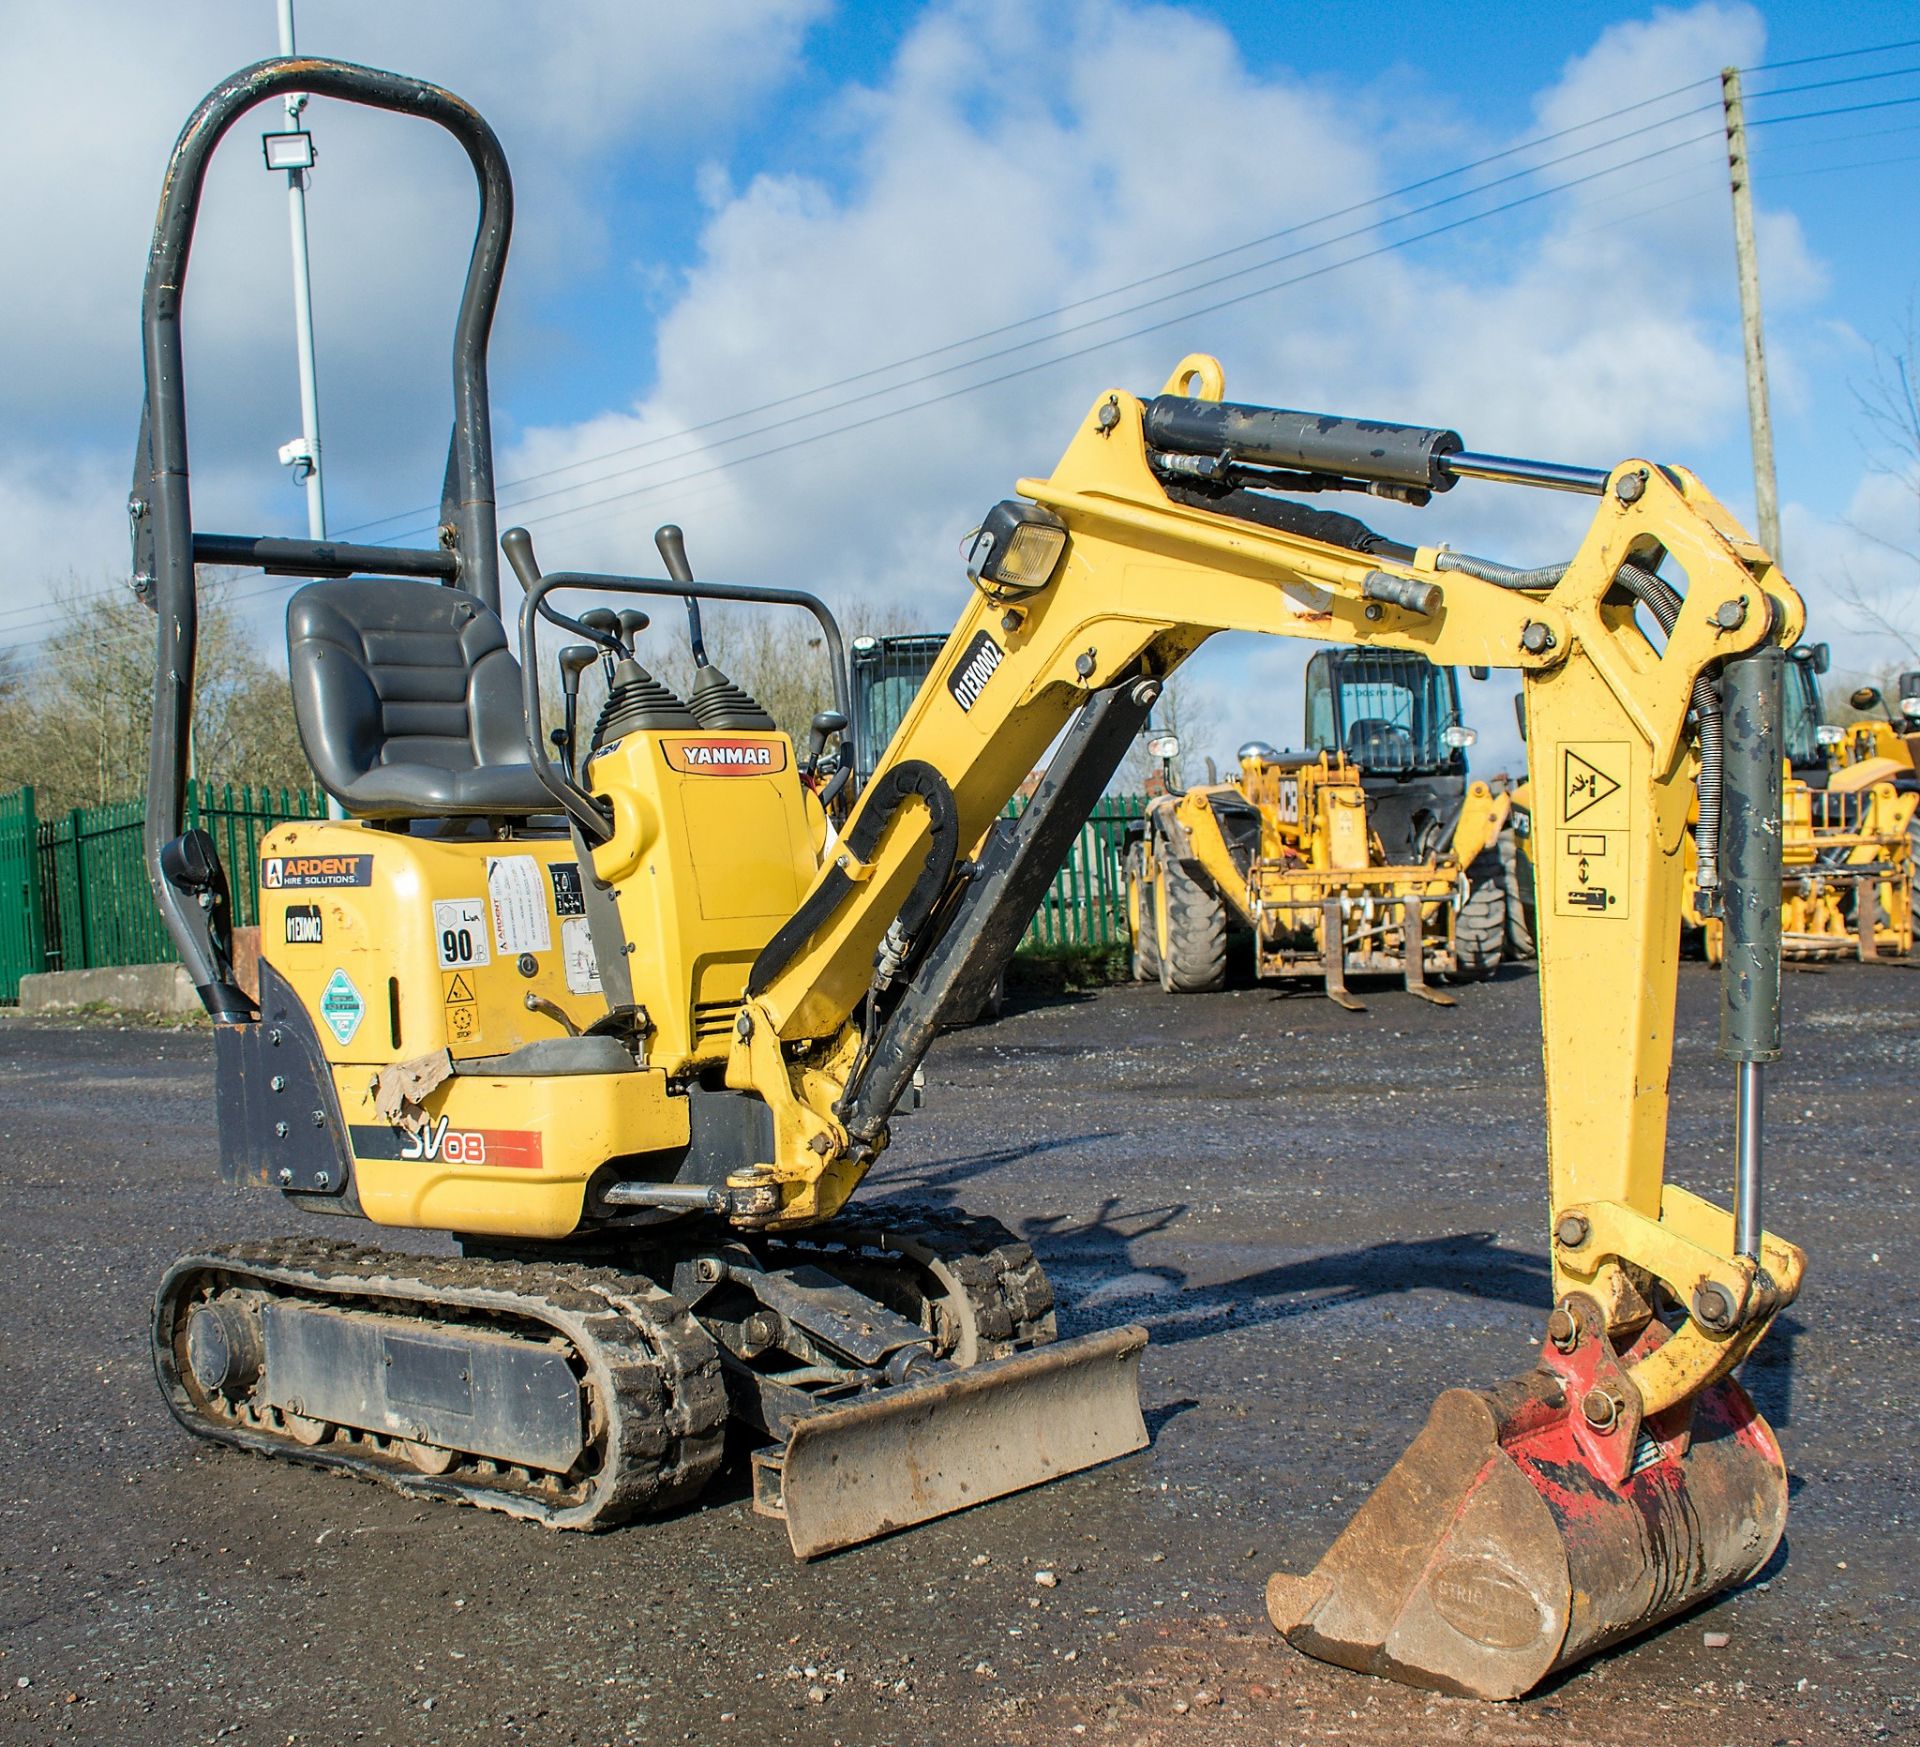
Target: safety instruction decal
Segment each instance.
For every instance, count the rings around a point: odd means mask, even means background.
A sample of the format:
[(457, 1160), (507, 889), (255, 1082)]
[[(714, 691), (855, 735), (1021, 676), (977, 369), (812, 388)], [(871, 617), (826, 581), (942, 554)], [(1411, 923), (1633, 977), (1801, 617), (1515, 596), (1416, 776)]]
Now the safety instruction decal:
[(555, 914), (560, 917), (579, 917), (585, 914), (584, 893), (579, 865), (575, 862), (552, 862), (547, 867), (553, 890)]
[(1631, 913), (1631, 891), (1629, 866), (1631, 753), (1627, 742), (1564, 742), (1560, 749), (1560, 815), (1553, 842), (1554, 913), (1560, 916), (1625, 920)]
[(550, 951), (552, 942), (546, 888), (537, 859), (529, 854), (488, 858), (487, 881), (496, 949), (505, 957)]
[(480, 1035), (476, 992), (473, 981), (466, 972), (456, 970), (444, 977), (445, 1020), (449, 1045), (475, 1042)]
[(444, 971), (491, 963), (485, 903), (479, 899), (436, 900), (433, 904), (433, 919), (440, 968)]
[(571, 994), (580, 995), (602, 992), (602, 984), (588, 921), (583, 917), (570, 917), (561, 922), (562, 957), (567, 986)]
[(344, 970), (336, 968), (324, 989), (320, 1001), (322, 1017), (340, 1044), (344, 1046), (351, 1042), (364, 1015), (365, 1005), (361, 995)]

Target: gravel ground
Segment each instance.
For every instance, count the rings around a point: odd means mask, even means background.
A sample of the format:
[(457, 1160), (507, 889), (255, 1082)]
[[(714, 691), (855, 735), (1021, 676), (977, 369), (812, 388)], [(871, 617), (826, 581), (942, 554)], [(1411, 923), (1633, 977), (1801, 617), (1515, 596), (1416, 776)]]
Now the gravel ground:
[[(1904, 1387), (1920, 1316), (1898, 1260), (1919, 1233), (1911, 1140), (1920, 1110), (1920, 979), (1848, 966), (1789, 978), (1790, 1056), (1771, 1079), (1771, 1216), (1812, 1254), (1810, 1285), (1747, 1371), (1795, 1475), (1789, 1542), (1758, 1583), (1511, 1706), (1439, 1699), (1308, 1662), (1274, 1639), (1259, 1608), (1267, 1572), (1308, 1569), (1450, 1382), (1489, 1382), (1528, 1367), (1545, 1308), (1536, 984), (1512, 973), (1440, 1013), (1386, 991), (1363, 1017), (1256, 987), (1181, 999), (1133, 987), (1040, 1006), (941, 1041), (928, 1067), (930, 1098), (868, 1185), (869, 1201), (906, 1193), (996, 1214), (1032, 1238), (1056, 1283), (1067, 1333), (1134, 1319), (1153, 1331), (1142, 1376), (1154, 1448), (1124, 1462), (803, 1568), (730, 1472), (700, 1509), (602, 1537), (566, 1536), (196, 1444), (163, 1411), (146, 1358), (147, 1301), (165, 1260), (206, 1240), (286, 1229), (288, 1214), (216, 1181), (207, 1035), (5, 1022), (0, 1041), (0, 1742), (335, 1743), (980, 1742), (1734, 1744), (1920, 1739), (1913, 1407)], [(1712, 977), (1684, 970), (1673, 1174), (1719, 1195), (1730, 1171), (1731, 1073), (1715, 1060)]]

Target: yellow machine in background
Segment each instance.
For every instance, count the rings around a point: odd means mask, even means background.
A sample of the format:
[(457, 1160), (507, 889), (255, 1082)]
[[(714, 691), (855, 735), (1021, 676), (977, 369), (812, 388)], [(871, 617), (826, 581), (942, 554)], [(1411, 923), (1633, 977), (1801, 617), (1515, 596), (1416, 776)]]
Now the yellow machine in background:
[(1256, 975), (1266, 979), (1317, 972), (1330, 999), (1353, 1011), (1365, 1010), (1348, 988), (1349, 974), (1402, 974), (1409, 992), (1442, 1005), (1453, 999), (1429, 986), (1429, 975), (1483, 978), (1500, 964), (1505, 932), (1505, 894), (1497, 879), (1468, 880), (1505, 823), (1506, 807), (1482, 782), (1469, 785), (1449, 841), (1414, 863), (1391, 858), (1372, 824), (1362, 774), (1342, 753), (1284, 754), (1258, 741), (1241, 747), (1237, 778), (1156, 797), (1126, 850), (1127, 901), (1135, 978), (1183, 992), (1223, 987), (1228, 920), (1252, 930)]
[[(1788, 959), (1815, 961), (1849, 957), (1865, 961), (1910, 955), (1914, 941), (1915, 822), (1920, 793), (1910, 737), (1889, 721), (1861, 720), (1843, 727), (1827, 723), (1818, 680), (1828, 667), (1826, 644), (1802, 644), (1787, 652), (1785, 724), (1783, 949)], [(1725, 945), (1721, 918), (1695, 901), (1686, 918), (1699, 932), (1708, 962), (1720, 963)], [(1861, 712), (1881, 703), (1877, 689), (1863, 686), (1849, 700)], [(1901, 680), (1902, 697), (1920, 692), (1920, 674)], [(1920, 694), (1910, 718), (1920, 722)]]
[[(1761, 1065), (1779, 1055), (1778, 950), (1779, 650), (1800, 634), (1802, 603), (1767, 555), (1686, 469), (1630, 459), (1604, 471), (1470, 453), (1454, 431), (1226, 403), (1218, 362), (1188, 357), (1159, 395), (1101, 394), (1052, 471), (989, 509), (969, 545), (970, 599), (864, 786), (857, 745), (813, 801), (826, 742), (848, 734), (845, 652), (831, 614), (808, 594), (693, 581), (676, 529), (659, 534), (666, 578), (541, 571), (523, 529), (496, 539), (484, 354), (508, 239), (509, 181), (497, 140), (467, 104), (419, 80), (314, 59), (261, 62), (212, 91), (183, 130), (165, 179), (143, 306), (147, 388), (133, 503), (136, 572), (159, 617), (147, 855), (156, 901), (213, 1022), (222, 1171), (284, 1212), (457, 1237), (457, 1256), (282, 1235), (187, 1253), (159, 1283), (151, 1341), (162, 1392), (181, 1424), (207, 1439), (571, 1528), (601, 1527), (693, 1498), (721, 1464), (729, 1424), (754, 1440), (754, 1497), (804, 1556), (841, 1547), (1141, 1448), (1137, 1328), (1056, 1341), (1050, 1288), (1032, 1250), (991, 1221), (900, 1208), (848, 1211), (944, 1022), (975, 1011), (1172, 673), (1214, 633), (1252, 632), (1520, 671), (1533, 738), (1553, 1301), (1537, 1364), (1494, 1390), (1456, 1389), (1308, 1578), (1274, 1577), (1267, 1606), (1289, 1641), (1318, 1657), (1448, 1691), (1505, 1697), (1758, 1571), (1783, 1533), (1788, 1491), (1780, 1446), (1732, 1375), (1799, 1290), (1804, 1257), (1761, 1224)], [(438, 543), (413, 550), (197, 531), (187, 461), (180, 297), (208, 157), (242, 113), (293, 91), (421, 116), (455, 134), (479, 176), (482, 214), (456, 333), (454, 443)], [(241, 562), (312, 579), (288, 604), (289, 664), (302, 745), (348, 819), (284, 827), (266, 846), (259, 1000), (235, 981), (226, 872), (210, 835), (184, 826), (199, 564)], [(1666, 1171), (1684, 839), (1697, 770), (1726, 828), (1723, 1053), (1737, 1066), (1733, 1209), (1681, 1188)], [(682, 699), (644, 669), (645, 600), (732, 598), (816, 615), (837, 694), (801, 750), (710, 662), (690, 612), (697, 679)], [(1405, 547), (1278, 493), (1377, 490), (1421, 504), (1469, 479), (1587, 495), (1594, 516), (1566, 564), (1518, 572), (1438, 546)], [(559, 755), (544, 726), (542, 625), (563, 632)], [(1689, 710), (1710, 672), (1730, 701), (1725, 734), (1695, 747)], [(580, 674), (600, 661), (608, 697), (590, 731), (573, 719)], [(514, 643), (500, 618), (499, 547), (524, 591)], [(1017, 821), (1002, 810), (1043, 758), (1044, 776)], [(1658, 647), (1634, 623), (1636, 601), (1661, 619)]]

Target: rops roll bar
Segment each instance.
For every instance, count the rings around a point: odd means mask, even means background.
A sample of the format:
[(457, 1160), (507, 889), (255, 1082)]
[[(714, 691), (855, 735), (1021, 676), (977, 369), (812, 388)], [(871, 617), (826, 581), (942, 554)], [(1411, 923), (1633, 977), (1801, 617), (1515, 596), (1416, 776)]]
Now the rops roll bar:
[[(190, 855), (181, 846), (197, 635), (196, 563), (253, 564), (276, 574), (337, 577), (365, 573), (428, 577), (458, 585), (498, 612), (499, 587), (486, 351), (511, 232), (512, 185), (503, 149), (487, 122), (461, 98), (423, 81), (349, 63), (302, 57), (265, 60), (235, 73), (202, 98), (177, 139), (163, 184), (143, 296), (143, 348), (146, 388), (130, 503), (135, 587), (159, 615), (145, 844), (149, 873), (161, 914), (203, 1001), (217, 1022), (236, 1022), (254, 1016), (251, 1002), (234, 986), (224, 931), (209, 921), (223, 910), (224, 879), (209, 843)], [(220, 140), (242, 115), (266, 101), (297, 91), (430, 120), (455, 136), (473, 164), (480, 195), (479, 220), (455, 328), (452, 360), (454, 420), (441, 512), (441, 548), (408, 550), (250, 536), (195, 534), (191, 512), (181, 320), (182, 294), (207, 166)]]

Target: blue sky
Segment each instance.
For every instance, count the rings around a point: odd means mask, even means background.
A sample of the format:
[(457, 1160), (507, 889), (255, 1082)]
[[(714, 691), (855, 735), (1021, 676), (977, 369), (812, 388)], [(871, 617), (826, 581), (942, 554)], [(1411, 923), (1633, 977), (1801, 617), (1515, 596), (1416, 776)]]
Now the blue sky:
[[(1717, 143), (1663, 149), (1713, 127), (1714, 84), (1644, 105), (1731, 62), (1753, 66), (1920, 38), (1911, 6), (1318, 6), (949, 0), (921, 6), (725, 0), (682, 11), (588, 0), (532, 23), (520, 4), (301, 0), (302, 49), (416, 71), (475, 98), (514, 158), (521, 215), (495, 355), (501, 478), (545, 477), (519, 494), (548, 563), (642, 564), (655, 521), (683, 521), (697, 565), (748, 580), (807, 582), (842, 600), (911, 599), (939, 624), (960, 604), (959, 536), (1022, 473), (1045, 470), (1088, 403), (1111, 384), (1151, 391), (1185, 350), (1218, 351), (1236, 397), (1456, 425), (1471, 446), (1603, 464), (1631, 451), (1687, 462), (1737, 507), (1752, 501), (1727, 200)], [(0, 275), (13, 333), (0, 383), (0, 506), (21, 534), (0, 640), (40, 648), (51, 588), (101, 589), (123, 572), (121, 505), (138, 399), (137, 296), (152, 194), (178, 121), (220, 73), (272, 47), (266, 4), (166, 12), (126, 1), (89, 12), (28, 2), (13, 21), (14, 53), (44, 70), (0, 121), (0, 149), (41, 169), (0, 194), (14, 248)], [(1879, 346), (1897, 340), (1920, 276), (1913, 240), (1920, 112), (1920, 48), (1751, 74), (1755, 119), (1825, 107), (1854, 113), (1756, 128), (1755, 173), (1789, 567), (1844, 665), (1875, 666), (1887, 647), (1840, 597), (1863, 590), (1899, 607), (1907, 573), (1875, 540), (1913, 541), (1914, 481), (1877, 472), (1854, 398)], [(433, 501), (444, 446), (446, 326), (472, 222), (463, 165), (425, 131), (316, 104), (312, 216), (323, 413), (335, 531)], [(298, 530), (302, 502), (272, 461), (295, 422), (283, 198), (243, 123), (217, 172), (187, 300), (198, 515), (207, 526)], [(1504, 151), (1498, 165), (1052, 321), (730, 425), (707, 422), (1004, 326)], [(1217, 748), (1296, 732), (1299, 650), (1223, 645), (1194, 666)], [(1567, 504), (1465, 487), (1434, 511), (1375, 519), (1525, 562), (1558, 556), (1574, 536)], [(1525, 194), (1524, 208), (1209, 314), (1198, 306)], [(1333, 234), (1584, 147), (1585, 156), (1349, 243), (1297, 254)], [(1290, 252), (1293, 261), (1067, 337), (1052, 333), (1196, 279)], [(285, 592), (243, 581), (238, 592), (268, 642)], [(1513, 147), (1637, 103), (1632, 114), (1533, 151)], [(1494, 762), (1513, 756), (1503, 702), (1484, 707)], [(85, 65), (107, 100), (90, 111), (62, 95)], [(1664, 155), (1557, 193), (1556, 184), (1651, 150)], [(914, 403), (1018, 369), (1015, 379), (925, 406)], [(1040, 342), (998, 362), (963, 362), (1016, 341)], [(1770, 90), (1840, 79), (1856, 82), (1772, 99)], [(1046, 358), (1114, 341), (1049, 369)]]

